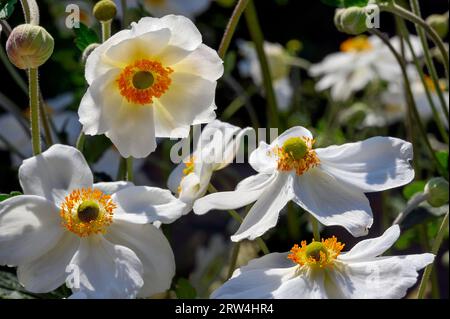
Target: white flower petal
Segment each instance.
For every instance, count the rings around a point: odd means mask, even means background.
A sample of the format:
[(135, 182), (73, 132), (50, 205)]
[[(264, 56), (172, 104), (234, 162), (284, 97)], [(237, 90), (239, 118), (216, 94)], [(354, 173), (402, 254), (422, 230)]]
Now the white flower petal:
[(257, 149), (253, 151), (250, 155), (249, 162), (253, 169), (260, 173), (271, 174), (275, 172), (277, 168), (277, 162), (278, 158), (274, 152), (272, 146), (267, 144), (263, 141), (261, 141)]
[(41, 197), (29, 195), (19, 195), (6, 200), (0, 203), (0, 265), (18, 265), (28, 263), (40, 257), (53, 248), (57, 243), (63, 234), (58, 208), (51, 202)]
[(244, 266), (234, 272), (232, 278), (226, 282), (219, 288), (212, 293), (211, 298), (216, 299), (266, 299), (273, 298), (273, 292), (277, 290), (283, 283), (292, 279), (295, 275), (296, 266), (288, 259), (286, 253), (273, 253), (253, 260), (246, 266)]
[(104, 193), (110, 195), (111, 195), (117, 192), (126, 188), (132, 187), (136, 186), (131, 182), (123, 181), (119, 181), (117, 182), (105, 182), (95, 183), (94, 185), (94, 189), (98, 189)]
[(143, 266), (143, 276), (144, 284), (137, 297), (149, 297), (157, 293), (163, 292), (170, 288), (171, 282), (175, 272), (175, 262), (173, 253), (169, 243), (164, 235), (161, 231), (151, 224), (139, 225), (118, 221), (111, 225), (105, 237), (113, 243), (125, 246), (131, 249), (137, 255)]
[(343, 185), (335, 178), (317, 167), (294, 179), (294, 192), (296, 196), (294, 200), (297, 204), (310, 213), (322, 223), (327, 226), (338, 225), (344, 227), (354, 236), (359, 236), (366, 235), (368, 230), (371, 226), (373, 221), (371, 208), (368, 200), (362, 191), (347, 185)]
[(293, 91), (289, 78), (285, 77), (282, 78), (274, 82), (274, 89), (276, 97), (278, 108), (283, 111), (287, 110), (290, 105), (293, 93)]
[(216, 51), (205, 45), (201, 44), (199, 47), (189, 54), (186, 58), (182, 60), (178, 63), (172, 66), (176, 72), (190, 73), (194, 74), (211, 81), (215, 81), (222, 76), (224, 71), (223, 62), (219, 57)]
[(372, 299), (388, 299), (401, 298), (405, 296), (408, 289), (414, 285), (417, 281), (418, 271), (433, 262), (434, 255), (430, 254), (422, 254), (420, 255), (414, 255), (387, 257), (377, 258), (373, 260), (365, 262), (347, 263), (341, 267), (336, 267), (334, 271), (330, 271), (330, 278), (341, 293), (343, 298)]
[(143, 266), (140, 260), (132, 250), (124, 246), (112, 244), (101, 236), (91, 236), (81, 240), (79, 248), (70, 262), (71, 267), (79, 270), (79, 288), (73, 287), (72, 289), (74, 293), (82, 292), (86, 298), (112, 299), (131, 298), (135, 298), (143, 285)]
[(394, 245), (400, 235), (400, 229), (398, 225), (395, 225), (390, 227), (384, 232), (382, 236), (375, 238), (363, 240), (359, 242), (349, 251), (340, 255), (338, 258), (343, 261), (357, 261), (371, 259), (376, 257), (382, 254)]
[(91, 187), (93, 183), (93, 177), (89, 167), (83, 155), (75, 148), (68, 146), (57, 144), (51, 147), (41, 154), (25, 160), (19, 169), (19, 178), (24, 194), (43, 196), (57, 205), (74, 189)]
[(284, 173), (279, 173), (273, 181), (259, 197), (244, 219), (243, 222), (235, 234), (231, 238), (232, 241), (239, 241), (245, 239), (253, 240), (262, 235), (277, 224), (280, 211), (293, 197), (291, 175)]
[(321, 149), (316, 149), (317, 154), (321, 162), (321, 169), (332, 175), (338, 180), (346, 184), (352, 185), (365, 192), (369, 192), (380, 191), (404, 185), (413, 180), (414, 176), (414, 171), (411, 166), (410, 162), (413, 158), (413, 152), (411, 144), (400, 139), (389, 137), (373, 137), (361, 142), (349, 143), (338, 146), (332, 146)]
[(182, 178), (184, 177), (183, 170), (187, 168), (184, 162), (181, 162), (181, 163), (177, 165), (175, 169), (171, 172), (168, 179), (167, 186), (172, 193), (177, 194), (178, 192), (178, 188), (180, 185)]
[(169, 190), (165, 190), (155, 187), (138, 186), (134, 187), (129, 187), (121, 190), (112, 195), (112, 201), (118, 205), (114, 212), (114, 220), (121, 220), (138, 224), (151, 223), (155, 221), (160, 221), (163, 223), (170, 223), (181, 217), (182, 214), (185, 208), (185, 204), (173, 196)]
[(50, 292), (56, 289), (64, 283), (67, 276), (66, 268), (73, 257), (79, 246), (79, 238), (69, 232), (65, 232), (54, 248), (35, 260), (26, 264), (19, 265), (17, 272), (19, 282), (29, 291), (36, 293), (45, 293)]
[(265, 174), (260, 174), (251, 176), (241, 181), (237, 186), (235, 191), (221, 192), (210, 194), (195, 201), (193, 209), (196, 214), (202, 215), (213, 209), (225, 210), (238, 208), (249, 204), (257, 200), (269, 185), (273, 182), (274, 176)]
[(329, 297), (325, 287), (325, 283), (324, 281), (325, 277), (322, 271), (315, 272), (309, 271), (295, 277), (282, 283), (279, 288), (272, 293), (274, 299), (328, 299)]

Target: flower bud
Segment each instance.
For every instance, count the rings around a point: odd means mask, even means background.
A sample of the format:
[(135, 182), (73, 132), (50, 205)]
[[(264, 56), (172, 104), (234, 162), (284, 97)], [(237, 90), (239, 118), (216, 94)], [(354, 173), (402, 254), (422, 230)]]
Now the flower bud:
[(6, 43), (6, 50), (10, 61), (17, 67), (21, 69), (25, 69), (36, 68), (44, 64), (49, 58), (53, 52), (54, 46), (54, 39), (44, 28), (36, 25), (26, 24), (22, 24), (13, 29)]
[(434, 207), (439, 207), (445, 205), (449, 200), (449, 183), (445, 179), (441, 177), (431, 178), (425, 186), (425, 193), (427, 196), (427, 200), (430, 205)]
[(101, 44), (98, 43), (93, 43), (89, 45), (88, 45), (83, 52), (82, 55), (81, 59), (83, 64), (85, 64), (87, 60), (87, 59), (92, 52)]
[(441, 38), (444, 38), (447, 34), (449, 30), (448, 15), (449, 14), (445, 14), (439, 15), (441, 14), (434, 14), (429, 16), (426, 20), (427, 24), (435, 30)]
[(117, 8), (114, 2), (115, 1), (107, 0), (102, 0), (98, 2), (97, 2), (94, 7), (93, 9), (93, 13), (96, 19), (103, 22), (112, 20), (116, 16), (117, 10)]
[(367, 17), (365, 8), (357, 7), (348, 7), (350, 8), (337, 9), (334, 18), (334, 22), (337, 28), (340, 32), (349, 33), (347, 34), (357, 35), (366, 32), (368, 28), (367, 25)]

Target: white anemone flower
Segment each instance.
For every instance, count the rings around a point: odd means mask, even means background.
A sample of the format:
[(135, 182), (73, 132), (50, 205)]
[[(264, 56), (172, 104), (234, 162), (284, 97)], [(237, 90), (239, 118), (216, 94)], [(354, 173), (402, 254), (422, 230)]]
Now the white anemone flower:
[(205, 195), (207, 191), (213, 172), (220, 170), (232, 163), (240, 149), (246, 133), (252, 130), (251, 128), (242, 129), (236, 126), (215, 119), (214, 121), (205, 126), (196, 143), (194, 152), (184, 159), (171, 173), (168, 180), (168, 187), (173, 193), (177, 194), (179, 199), (187, 204), (187, 209), (186, 214), (190, 211), (195, 200)]
[[(285, 110), (289, 107), (293, 93), (293, 89), (289, 78), (289, 74), (292, 66), (297, 66), (301, 64), (300, 60), (290, 55), (282, 45), (277, 43), (271, 43), (266, 41), (264, 44), (264, 50), (267, 57), (270, 70), (273, 82), (273, 86), (278, 106), (281, 110)], [(246, 41), (240, 40), (236, 43), (238, 44), (239, 52), (243, 55), (244, 59), (238, 64), (238, 68), (241, 75), (247, 77), (251, 77), (254, 83), (262, 89), (263, 85), (263, 79), (259, 60), (253, 43)]]
[[(320, 78), (316, 85), (316, 90), (321, 91), (331, 89), (331, 95), (334, 100), (339, 101), (344, 101), (350, 98), (352, 94), (363, 89), (372, 81), (380, 80), (391, 82), (398, 79), (402, 75), (400, 66), (394, 56), (389, 49), (378, 37), (374, 36), (369, 37), (362, 35), (348, 39), (341, 44), (341, 52), (330, 54), (321, 62), (312, 66), (309, 71), (311, 76)], [(410, 38), (415, 54), (418, 56), (422, 55), (422, 49), (419, 38), (412, 36)], [(399, 49), (401, 43), (399, 37), (393, 37), (390, 41), (394, 48)], [(408, 61), (412, 58), (410, 50), (406, 50), (406, 58)]]
[[(386, 91), (383, 92), (381, 96), (381, 100), (383, 104), (382, 108), (373, 110), (368, 114), (362, 124), (363, 126), (370, 127), (380, 127), (393, 124), (404, 120), (406, 116), (408, 108), (408, 104), (405, 97), (403, 82), (399, 83), (391, 83)], [(418, 112), (420, 116), (423, 120), (429, 120), (433, 118), (433, 112), (421, 79), (417, 77), (411, 82), (411, 88)], [(448, 127), (448, 123), (446, 119), (435, 87), (432, 81), (428, 76), (424, 79), (430, 92), (431, 98), (435, 106), (441, 120), (447, 128)], [(449, 91), (444, 89), (443, 92), (447, 110), (449, 109)]]
[(336, 225), (343, 226), (354, 236), (366, 235), (373, 222), (371, 207), (365, 193), (385, 190), (407, 184), (414, 178), (414, 171), (409, 163), (413, 157), (412, 145), (400, 139), (389, 137), (375, 137), (359, 142), (313, 149), (314, 140), (311, 132), (300, 126), (287, 130), (269, 145), (263, 142), (250, 154), (250, 165), (259, 173), (241, 181), (234, 191), (214, 193), (197, 200), (194, 205), (194, 213), (203, 214), (213, 209), (235, 209), (255, 202), (236, 233), (231, 238), (234, 242), (247, 238), (252, 240), (260, 236), (276, 225), (281, 209), (291, 200), (311, 214), (321, 223), (327, 226)]
[(405, 296), (408, 289), (416, 283), (419, 271), (434, 261), (434, 255), (430, 253), (398, 256), (380, 256), (392, 246), (399, 237), (400, 233), (400, 228), (396, 225), (386, 230), (383, 235), (377, 238), (364, 240), (358, 243), (348, 252), (340, 253), (344, 246), (334, 237), (318, 242), (314, 241), (307, 245), (305, 241), (301, 243), (301, 247), (295, 244), (290, 253), (272, 253), (251, 261), (248, 265), (236, 270), (231, 279), (213, 293), (211, 298), (223, 298), (285, 299), (397, 299)]
[[(81, 128), (76, 112), (66, 110), (67, 106), (73, 102), (74, 98), (73, 93), (64, 93), (53, 98), (46, 100), (46, 110), (50, 117), (53, 125), (58, 134), (66, 134), (66, 143), (74, 146)], [(16, 118), (10, 113), (0, 116), (0, 126), (2, 129), (0, 132), (0, 150), (9, 150), (10, 144), (19, 154), (12, 152), (12, 163), (14, 167), (18, 167), (22, 162), (23, 158), (27, 158), (32, 156), (32, 149), (29, 135), (20, 124)], [(52, 134), (53, 141), (59, 141), (58, 137)], [(29, 118), (29, 108), (23, 112)], [(5, 144), (2, 140), (6, 140), (9, 145)]]
[(89, 56), (86, 63), (85, 75), (89, 87), (80, 104), (79, 115), (85, 135), (105, 134), (115, 145), (123, 157), (145, 157), (156, 149), (156, 137), (184, 138), (188, 136), (190, 125), (211, 122), (215, 117), (215, 99), (216, 80), (223, 74), (223, 63), (215, 51), (203, 44), (201, 34), (190, 20), (181, 16), (169, 15), (162, 18), (143, 18), (137, 23), (132, 23), (131, 29), (118, 32), (94, 50)]
[(208, 9), (212, 1), (213, 0), (188, 0), (190, 1), (182, 0), (142, 0), (142, 4), (147, 11), (154, 16), (159, 17), (169, 14), (177, 14), (185, 16), (191, 19), (199, 15)]
[(167, 290), (176, 271), (173, 253), (169, 243), (161, 231), (151, 224), (155, 221), (170, 223), (179, 217), (185, 205), (173, 196), (170, 191), (152, 187), (136, 186), (128, 182), (93, 183), (93, 176), (82, 154), (75, 148), (58, 144), (51, 147), (42, 154), (25, 160), (19, 170), (19, 178), (24, 194), (0, 202), (0, 265), (18, 266), (17, 275), (20, 282), (29, 291), (36, 293), (51, 292), (66, 282), (74, 293), (74, 297), (99, 298), (122, 298), (145, 297)]

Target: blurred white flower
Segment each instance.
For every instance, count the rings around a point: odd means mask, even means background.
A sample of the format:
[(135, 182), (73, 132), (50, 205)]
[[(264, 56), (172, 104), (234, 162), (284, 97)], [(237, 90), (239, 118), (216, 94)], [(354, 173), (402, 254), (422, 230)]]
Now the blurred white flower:
[[(292, 57), (283, 46), (277, 43), (264, 42), (264, 50), (267, 57), (270, 70), (273, 82), (273, 86), (277, 101), (278, 106), (281, 110), (285, 110), (289, 107), (293, 93), (293, 89), (290, 82), (289, 76), (292, 66), (297, 66), (302, 63), (298, 58)], [(259, 61), (253, 43), (248, 41), (238, 40), (237, 44), (240, 52), (243, 55), (244, 59), (238, 63), (239, 72), (243, 76), (252, 78), (256, 85), (263, 89), (263, 79)]]
[(94, 50), (89, 56), (86, 63), (85, 75), (89, 87), (79, 106), (79, 115), (85, 134), (90, 135), (105, 134), (115, 145), (123, 157), (145, 157), (156, 149), (156, 137), (184, 138), (188, 136), (190, 125), (211, 122), (215, 117), (215, 97), (216, 81), (223, 73), (222, 61), (215, 51), (203, 44), (201, 34), (190, 20), (181, 16), (169, 15), (162, 18), (143, 18), (137, 23), (132, 23), (131, 28), (118, 32)]
[(141, 0), (144, 7), (151, 14), (156, 17), (161, 17), (168, 14), (177, 14), (185, 16), (191, 19), (199, 15), (208, 9), (212, 1), (213, 0), (188, 0), (190, 1), (182, 0)]
[(389, 228), (381, 237), (364, 240), (355, 245), (349, 252), (340, 253), (344, 246), (334, 237), (307, 245), (305, 241), (301, 243), (301, 247), (295, 244), (290, 253), (272, 253), (251, 261), (248, 265), (236, 270), (230, 280), (212, 294), (210, 298), (254, 299), (397, 299), (405, 296), (408, 289), (416, 283), (418, 275), (418, 271), (434, 261), (434, 254), (424, 254), (397, 256), (380, 256), (392, 246), (399, 237), (400, 233), (400, 228), (396, 225)]
[(414, 171), (409, 164), (413, 157), (412, 145), (400, 139), (389, 137), (373, 137), (361, 142), (351, 143), (323, 148), (313, 149), (314, 140), (312, 134), (307, 129), (298, 126), (287, 130), (269, 145), (264, 142), (250, 155), (250, 165), (259, 173), (241, 181), (234, 191), (214, 193), (199, 199), (194, 203), (194, 213), (203, 214), (213, 209), (227, 210), (242, 207), (255, 202), (237, 232), (231, 238), (234, 242), (247, 238), (251, 240), (260, 236), (276, 225), (281, 209), (291, 200), (310, 213), (320, 222), (326, 226), (337, 225), (343, 226), (354, 236), (366, 235), (373, 222), (370, 204), (364, 193), (380, 191), (408, 184), (414, 177)]
[[(67, 137), (65, 142), (71, 145), (75, 145), (79, 133), (81, 128), (76, 112), (66, 110), (67, 106), (71, 104), (74, 100), (74, 97), (72, 93), (64, 93), (46, 101), (47, 111), (50, 115), (52, 122), (58, 134), (63, 134)], [(10, 113), (0, 116), (0, 127), (2, 128), (0, 132), (1, 137), (0, 142), (0, 150), (9, 150), (9, 146), (2, 142), (3, 138), (5, 140), (11, 145), (22, 155), (20, 156), (12, 151), (12, 160), (13, 166), (17, 167), (21, 164), (23, 159), (32, 156), (31, 140), (28, 134), (23, 129), (17, 120), (12, 114)], [(54, 141), (59, 141), (58, 136), (52, 135)], [(30, 109), (28, 109), (23, 113), (28, 113)]]
[[(321, 62), (312, 66), (309, 71), (311, 76), (320, 78), (316, 85), (316, 90), (321, 91), (331, 89), (331, 95), (334, 100), (339, 101), (344, 101), (348, 99), (356, 92), (363, 89), (371, 82), (375, 80), (383, 80), (389, 82), (396, 81), (402, 75), (400, 67), (394, 56), (389, 49), (378, 37), (374, 36), (369, 37), (362, 35), (344, 41), (341, 45), (341, 52), (330, 54)], [(422, 47), (419, 39), (415, 36), (409, 37), (415, 53), (418, 57), (422, 55)], [(390, 42), (398, 51), (401, 43), (399, 37), (393, 37)], [(407, 61), (411, 61), (412, 57), (410, 50), (406, 49), (405, 56)]]
[[(367, 127), (374, 126), (379, 127), (389, 125), (404, 120), (408, 109), (403, 82), (400, 83), (396, 82), (390, 84), (387, 90), (382, 93), (381, 98), (383, 105), (382, 109), (371, 109), (371, 111), (366, 117), (362, 124)], [(411, 88), (418, 111), (422, 119), (427, 120), (433, 118), (433, 114), (431, 106), (427, 97), (426, 92), (421, 79), (416, 76), (411, 83)], [(448, 127), (448, 123), (443, 112), (439, 98), (433, 83), (431, 79), (427, 77), (425, 80), (430, 91), (432, 100), (443, 123)], [(449, 92), (444, 88), (444, 96), (448, 110)]]
[(205, 126), (195, 146), (194, 152), (174, 169), (170, 175), (168, 181), (168, 187), (173, 193), (178, 194), (178, 198), (187, 204), (187, 214), (192, 208), (193, 202), (204, 195), (208, 188), (213, 172), (220, 170), (232, 163), (241, 146), (246, 133), (252, 129), (250, 128), (242, 129), (236, 126), (215, 119), (214, 121)]
[(170, 245), (162, 232), (151, 224), (155, 221), (170, 223), (179, 217), (184, 208), (184, 204), (171, 195), (170, 191), (152, 187), (136, 186), (126, 182), (98, 183), (93, 185), (93, 176), (82, 154), (72, 146), (54, 145), (40, 155), (25, 160), (19, 170), (19, 178), (24, 194), (0, 202), (0, 265), (18, 266), (17, 274), (19, 280), (30, 292), (43, 293), (52, 291), (66, 282), (76, 298), (132, 298), (137, 296), (146, 297), (169, 289), (175, 271), (174, 257)]

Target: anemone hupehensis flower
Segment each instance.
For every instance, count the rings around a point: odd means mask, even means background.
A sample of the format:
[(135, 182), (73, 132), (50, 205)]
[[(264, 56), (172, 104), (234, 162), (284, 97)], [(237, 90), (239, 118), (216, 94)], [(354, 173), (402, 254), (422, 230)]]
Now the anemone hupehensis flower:
[(174, 256), (169, 243), (161, 231), (150, 223), (155, 222), (169, 223), (180, 217), (185, 205), (168, 191), (153, 187), (136, 186), (128, 182), (93, 183), (93, 176), (82, 154), (76, 149), (68, 146), (54, 145), (40, 155), (25, 160), (19, 170), (19, 178), (24, 194), (0, 202), (0, 265), (18, 266), (17, 277), (28, 291), (38, 293), (51, 292), (69, 280), (75, 298), (120, 298), (147, 297), (168, 289), (175, 272)]
[(241, 181), (234, 191), (214, 193), (199, 199), (194, 203), (194, 213), (203, 214), (213, 209), (234, 209), (256, 202), (247, 215), (237, 232), (230, 238), (234, 241), (245, 239), (254, 239), (276, 225), (281, 209), (291, 200), (310, 213), (320, 222), (325, 225), (339, 225), (344, 227), (354, 236), (365, 235), (373, 220), (370, 204), (364, 193), (386, 190), (409, 183), (414, 177), (414, 171), (409, 164), (413, 157), (412, 144), (399, 139), (390, 137), (376, 137), (360, 142), (315, 149), (313, 148), (314, 140), (310, 131), (300, 126), (288, 129), (269, 145), (264, 142), (250, 155), (250, 164), (259, 173)]
[(361, 241), (347, 252), (341, 252), (345, 246), (334, 237), (320, 241), (314, 241), (309, 244), (302, 242), (301, 246), (295, 245), (289, 253), (272, 253), (251, 261), (248, 265), (236, 270), (231, 279), (212, 293), (212, 298), (290, 299), (395, 299), (404, 297), (408, 289), (416, 283), (418, 275), (418, 271), (434, 261), (434, 255), (428, 253), (415, 255), (393, 256), (380, 256), (392, 246), (399, 237), (400, 233), (400, 228), (396, 225), (391, 227), (380, 237)]
[(223, 73), (222, 61), (216, 52), (202, 43), (202, 37), (195, 25), (188, 19), (181, 16), (169, 15), (162, 18), (143, 18), (137, 23), (133, 23), (130, 30), (122, 30), (111, 37), (92, 52), (86, 62), (85, 76), (89, 87), (80, 104), (79, 113), (84, 133), (88, 135), (105, 134), (115, 145), (123, 157), (145, 157), (156, 149), (156, 137), (184, 138), (188, 135), (190, 125), (211, 122), (215, 117), (215, 97), (216, 81)]

